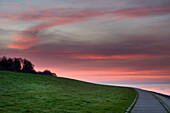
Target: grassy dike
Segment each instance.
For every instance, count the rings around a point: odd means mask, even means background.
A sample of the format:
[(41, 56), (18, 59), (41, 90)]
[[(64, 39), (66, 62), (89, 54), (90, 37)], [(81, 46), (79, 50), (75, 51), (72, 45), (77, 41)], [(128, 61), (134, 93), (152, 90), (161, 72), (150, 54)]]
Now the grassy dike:
[(113, 86), (99, 85), (94, 84), (75, 80), (71, 79), (57, 77), (53, 77), (41, 75), (28, 74), (5, 71), (0, 71), (0, 113), (22, 113), (26, 112), (39, 113), (124, 113), (133, 101), (136, 95), (136, 93), (133, 89), (122, 87)]

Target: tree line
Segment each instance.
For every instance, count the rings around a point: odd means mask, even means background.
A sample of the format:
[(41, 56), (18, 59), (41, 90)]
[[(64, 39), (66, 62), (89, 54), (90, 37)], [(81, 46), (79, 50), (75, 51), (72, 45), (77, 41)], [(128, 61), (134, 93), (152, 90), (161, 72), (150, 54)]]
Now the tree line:
[(48, 70), (46, 70), (42, 72), (38, 71), (40, 72), (36, 72), (35, 68), (34, 70), (34, 65), (29, 60), (20, 58), (8, 58), (4, 56), (1, 58), (0, 59), (0, 70), (12, 71), (19, 72), (27, 73), (38, 74), (46, 75), (51, 76), (57, 76), (56, 74), (51, 72)]

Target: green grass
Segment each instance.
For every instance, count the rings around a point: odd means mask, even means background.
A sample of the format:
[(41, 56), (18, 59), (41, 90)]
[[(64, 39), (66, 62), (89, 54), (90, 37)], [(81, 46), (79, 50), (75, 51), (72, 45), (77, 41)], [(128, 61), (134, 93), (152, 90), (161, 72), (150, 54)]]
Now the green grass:
[(39, 75), (20, 73), (4, 71), (0, 71), (0, 113), (22, 113), (26, 112), (37, 113), (124, 113), (133, 101), (136, 95), (136, 93), (133, 89), (129, 88), (112, 86), (100, 85), (69, 79), (66, 78), (54, 77)]

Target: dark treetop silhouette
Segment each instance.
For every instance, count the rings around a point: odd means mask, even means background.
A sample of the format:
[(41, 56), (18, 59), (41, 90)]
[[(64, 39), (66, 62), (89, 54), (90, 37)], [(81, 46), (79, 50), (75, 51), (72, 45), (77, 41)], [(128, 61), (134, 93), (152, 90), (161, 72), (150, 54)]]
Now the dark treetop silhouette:
[(34, 70), (34, 66), (29, 60), (20, 58), (8, 58), (4, 56), (1, 58), (0, 59), (0, 70), (5, 70), (9, 71), (22, 72), (26, 73), (39, 74), (51, 76), (58, 76), (54, 73), (52, 73), (48, 70), (46, 70), (42, 72), (36, 72), (36, 70)]

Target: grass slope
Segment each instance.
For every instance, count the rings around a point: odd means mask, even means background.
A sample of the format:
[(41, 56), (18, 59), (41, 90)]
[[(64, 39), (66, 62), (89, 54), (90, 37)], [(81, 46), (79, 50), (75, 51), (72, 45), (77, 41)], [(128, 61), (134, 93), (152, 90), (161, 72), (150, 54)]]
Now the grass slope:
[(0, 113), (21, 113), (25, 112), (40, 113), (123, 113), (130, 105), (133, 101), (136, 95), (136, 93), (133, 89), (121, 87), (108, 86), (104, 85), (98, 85), (90, 83), (69, 79), (63, 78), (58, 77), (58, 78), (54, 77), (39, 75), (12, 72), (4, 71), (0, 71)]

